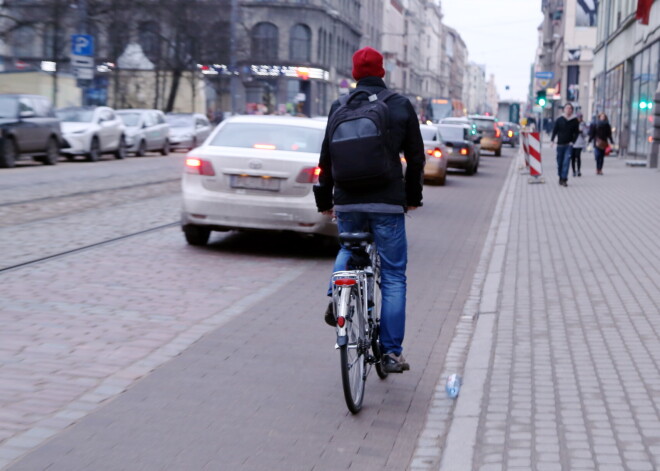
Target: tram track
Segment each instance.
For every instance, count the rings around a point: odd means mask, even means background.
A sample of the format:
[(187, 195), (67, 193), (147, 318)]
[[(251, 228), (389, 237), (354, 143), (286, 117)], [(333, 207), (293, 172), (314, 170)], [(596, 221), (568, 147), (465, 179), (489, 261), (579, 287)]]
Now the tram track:
[(87, 190), (61, 195), (51, 195), (25, 200), (4, 202), (6, 203), (0, 203), (0, 207), (7, 207), (25, 204), (30, 204), (45, 201), (51, 202), (60, 199), (72, 198), (107, 192), (119, 191), (139, 188), (143, 187), (159, 185), (169, 183), (176, 181), (180, 181), (181, 177), (177, 176), (176, 178), (171, 178), (155, 181), (144, 182), (127, 185), (99, 189)]
[(71, 249), (61, 252), (41, 257), (31, 260), (4, 267), (0, 267), (0, 274), (46, 261), (59, 258), (99, 247), (134, 237), (180, 225), (180, 221), (177, 221), (157, 226), (116, 237), (102, 241)]

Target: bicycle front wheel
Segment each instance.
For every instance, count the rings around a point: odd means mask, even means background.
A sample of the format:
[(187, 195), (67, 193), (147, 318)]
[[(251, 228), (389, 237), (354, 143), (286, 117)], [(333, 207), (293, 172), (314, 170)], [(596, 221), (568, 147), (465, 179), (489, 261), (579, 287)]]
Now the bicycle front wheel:
[(366, 378), (366, 345), (364, 323), (362, 312), (356, 287), (351, 289), (350, 295), (346, 301), (345, 312), (347, 339), (347, 344), (340, 347), (340, 354), (342, 382), (345, 400), (349, 410), (354, 414), (358, 413), (362, 407)]

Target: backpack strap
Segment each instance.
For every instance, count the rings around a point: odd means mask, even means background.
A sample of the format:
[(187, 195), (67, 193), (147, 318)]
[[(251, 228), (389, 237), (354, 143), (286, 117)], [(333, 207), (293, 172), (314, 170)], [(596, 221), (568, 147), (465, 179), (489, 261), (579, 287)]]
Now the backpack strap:
[(394, 96), (397, 95), (396, 92), (394, 92), (388, 89), (384, 89), (377, 94), (377, 98), (382, 101), (385, 102)]

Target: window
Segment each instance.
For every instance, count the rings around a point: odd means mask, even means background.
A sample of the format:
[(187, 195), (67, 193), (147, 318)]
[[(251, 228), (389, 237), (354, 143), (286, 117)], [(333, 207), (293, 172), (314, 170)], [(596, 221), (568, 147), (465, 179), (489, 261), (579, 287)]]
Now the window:
[(19, 100), (19, 113), (29, 112), (30, 113), (36, 113), (31, 99), (26, 97), (21, 97)]
[(251, 43), (252, 55), (255, 59), (264, 60), (277, 60), (278, 56), (278, 28), (272, 23), (263, 22), (256, 25), (252, 31), (252, 39)]
[(311, 41), (311, 32), (310, 28), (302, 24), (297, 24), (291, 29), (290, 44), (290, 59), (293, 61), (298, 61), (309, 62), (311, 59), (311, 53), (310, 49)]
[(231, 47), (230, 40), (230, 21), (222, 20), (214, 23), (211, 27), (209, 41), (201, 43), (205, 49), (205, 53), (204, 55), (206, 62), (212, 63), (229, 64), (230, 60), (230, 51)]
[(158, 23), (151, 21), (140, 23), (138, 30), (139, 31), (138, 40), (144, 54), (151, 59), (160, 57), (160, 28)]
[(114, 61), (123, 53), (128, 43), (129, 35), (126, 34), (125, 27), (122, 22), (115, 21), (110, 24), (107, 31), (108, 41), (108, 53), (110, 54), (110, 58)]
[(37, 35), (33, 27), (28, 26), (24, 26), (16, 29), (12, 34), (12, 42), (13, 54), (18, 58), (31, 58), (35, 56), (34, 40)]

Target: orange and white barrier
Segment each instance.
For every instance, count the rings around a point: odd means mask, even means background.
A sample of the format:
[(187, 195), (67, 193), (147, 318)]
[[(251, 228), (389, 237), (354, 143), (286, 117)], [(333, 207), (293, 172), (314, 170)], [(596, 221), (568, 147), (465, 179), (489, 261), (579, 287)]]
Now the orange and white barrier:
[(530, 176), (529, 183), (544, 183), (544, 180), (542, 176), (541, 149), (540, 132), (528, 132), (524, 134), (524, 147), (529, 168)]

